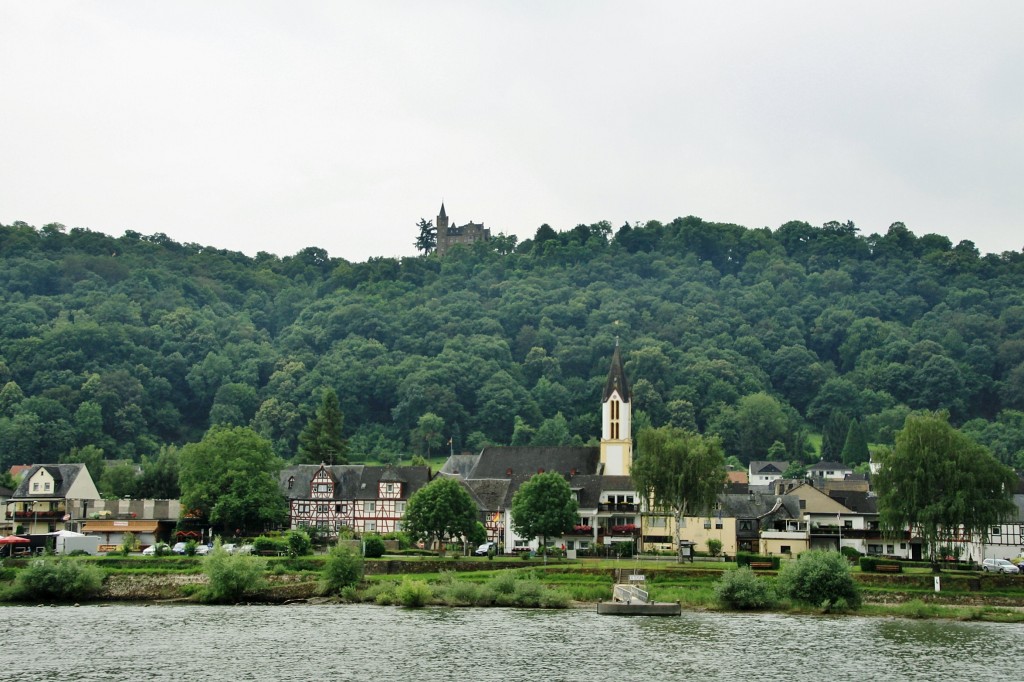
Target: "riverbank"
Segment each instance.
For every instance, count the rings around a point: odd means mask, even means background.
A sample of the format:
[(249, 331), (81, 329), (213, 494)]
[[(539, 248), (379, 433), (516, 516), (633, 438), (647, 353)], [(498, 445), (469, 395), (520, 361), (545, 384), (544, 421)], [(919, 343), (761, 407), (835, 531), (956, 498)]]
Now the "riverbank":
[[(598, 601), (610, 599), (616, 570), (644, 573), (652, 599), (679, 603), (688, 611), (722, 611), (715, 598), (715, 584), (732, 564), (718, 563), (677, 565), (664, 562), (578, 560), (551, 562), (470, 558), (400, 558), (366, 560), (363, 582), (328, 600), (350, 603), (468, 606), (595, 607)], [(940, 574), (940, 591), (934, 591), (935, 575), (925, 571), (888, 575), (853, 570), (852, 575), (862, 591), (864, 606), (854, 613), (863, 615), (1024, 622), (1024, 577), (951, 571)], [(208, 580), (202, 572), (202, 557), (129, 557), (79, 558), (104, 570), (104, 579), (95, 599), (104, 602), (198, 602)], [(246, 601), (273, 604), (321, 600), (320, 585), (323, 556), (269, 558), (264, 576), (266, 588), (246, 597)], [(783, 602), (774, 612), (809, 613), (815, 612)], [(758, 571), (761, 576), (773, 581), (775, 571)], [(12, 579), (18, 567), (5, 569), (6, 579)], [(503, 584), (497, 577), (506, 574)]]

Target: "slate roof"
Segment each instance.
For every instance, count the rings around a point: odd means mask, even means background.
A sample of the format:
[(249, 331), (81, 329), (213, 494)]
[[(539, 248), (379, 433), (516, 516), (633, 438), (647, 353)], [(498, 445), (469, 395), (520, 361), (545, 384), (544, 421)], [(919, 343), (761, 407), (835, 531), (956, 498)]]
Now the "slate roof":
[[(13, 498), (66, 497), (68, 491), (86, 465), (80, 464), (55, 464), (33, 465), (26, 473), (19, 483), (12, 497)], [(54, 480), (54, 492), (44, 495), (30, 495), (30, 480), (41, 468), (47, 470)]]
[(556, 471), (565, 475), (589, 475), (599, 473), (600, 451), (599, 447), (504, 447), (494, 446), (485, 448), (480, 454), (475, 465), (465, 477), (474, 479), (491, 478), (515, 478), (522, 475), (529, 477), (541, 471)]
[(801, 515), (799, 501), (796, 496), (788, 495), (779, 496), (768, 494), (756, 493), (752, 495), (720, 494), (718, 500), (723, 515), (732, 518), (761, 518), (773, 510), (781, 498), (782, 504), (778, 514), (784, 518), (798, 519)]
[(750, 472), (753, 475), (777, 473), (781, 475), (789, 466), (788, 462), (782, 461), (751, 461), (749, 466)]
[(852, 467), (849, 466), (840, 462), (828, 461), (821, 461), (816, 464), (808, 467), (808, 472), (815, 471), (823, 471), (828, 470), (837, 471), (841, 470), (852, 471)]
[(618, 344), (616, 344), (612, 357), (611, 364), (605, 384), (602, 396), (602, 403), (607, 402), (613, 391), (618, 391), (623, 402), (630, 402), (630, 393), (628, 384), (623, 367)]
[(832, 499), (838, 502), (857, 514), (878, 514), (877, 498), (864, 491), (834, 491), (828, 496)]
[[(430, 468), (423, 466), (403, 466), (399, 467), (352, 465), (323, 466), (331, 475), (335, 483), (333, 499), (346, 500), (377, 499), (379, 482), (400, 482), (408, 484), (403, 489), (402, 499), (406, 499), (430, 481)], [(288, 499), (309, 499), (312, 479), (320, 469), (322, 465), (295, 465), (282, 470), (279, 477), (279, 488)], [(294, 476), (293, 486), (289, 490), (288, 481)]]
[(498, 511), (504, 508), (505, 501), (511, 483), (510, 479), (467, 479), (460, 481), (467, 489), (479, 509), (483, 511)]

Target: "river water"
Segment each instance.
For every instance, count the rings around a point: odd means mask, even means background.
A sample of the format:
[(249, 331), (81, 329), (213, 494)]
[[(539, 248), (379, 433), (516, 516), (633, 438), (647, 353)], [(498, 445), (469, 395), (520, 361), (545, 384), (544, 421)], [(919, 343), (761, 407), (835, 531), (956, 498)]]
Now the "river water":
[(970, 680), (1018, 680), (1024, 665), (1024, 625), (847, 617), (825, 617), (760, 614), (685, 613), (679, 618), (632, 618), (597, 616), (594, 609), (543, 610), (431, 608), (416, 610), (368, 605), (220, 606), (106, 605), (74, 607), (0, 607), (0, 658), (3, 680), (369, 680), (376, 682), (395, 680), (554, 680), (598, 682), (645, 680)]

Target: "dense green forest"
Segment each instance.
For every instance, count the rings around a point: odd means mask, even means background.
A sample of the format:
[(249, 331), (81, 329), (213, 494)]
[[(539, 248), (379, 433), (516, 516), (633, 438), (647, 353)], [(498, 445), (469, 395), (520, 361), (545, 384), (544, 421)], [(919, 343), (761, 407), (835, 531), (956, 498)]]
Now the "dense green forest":
[[(633, 387), (636, 426), (669, 424), (722, 434), (727, 452), (744, 462), (761, 458), (811, 459), (807, 433), (822, 432), (824, 454), (839, 458), (846, 441), (888, 443), (911, 409), (946, 410), (952, 421), (1008, 464), (1024, 464), (1024, 253), (982, 254), (968, 241), (954, 245), (942, 235), (917, 236), (897, 222), (883, 235), (862, 236), (853, 224), (789, 222), (774, 231), (686, 218), (618, 228), (602, 222), (558, 232), (545, 225), (521, 244), (507, 235), (449, 253), (352, 263), (312, 247), (286, 258), (260, 252), (256, 257), (130, 232), (116, 238), (83, 228), (0, 224), (0, 465), (63, 460), (86, 448), (109, 459), (154, 459), (164, 446), (197, 441), (212, 424), (247, 425), (267, 437), (285, 460), (296, 456), (299, 435), (329, 387), (338, 395), (350, 460), (397, 460), (428, 450), (475, 449), (484, 444), (589, 442), (599, 435), (599, 393), (618, 338)], [(866, 447), (850, 447), (844, 457), (855, 463), (866, 455)]]

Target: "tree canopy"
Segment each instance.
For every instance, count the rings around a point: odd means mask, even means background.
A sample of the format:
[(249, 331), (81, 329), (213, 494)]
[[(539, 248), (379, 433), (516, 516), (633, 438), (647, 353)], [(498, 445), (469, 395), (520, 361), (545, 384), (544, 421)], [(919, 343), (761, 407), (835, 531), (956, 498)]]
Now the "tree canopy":
[(476, 506), (469, 494), (457, 480), (450, 478), (436, 478), (411, 496), (408, 501), (404, 518), (404, 530), (417, 539), (440, 543), (443, 552), (444, 544), (457, 538), (469, 538), (474, 532), (479, 514)]
[(344, 417), (340, 409), (337, 395), (333, 389), (324, 389), (320, 403), (314, 416), (310, 418), (298, 437), (299, 452), (297, 461), (309, 464), (347, 464), (348, 443), (342, 436)]
[(726, 479), (724, 456), (718, 437), (705, 437), (697, 433), (673, 427), (641, 430), (638, 439), (638, 455), (633, 464), (631, 475), (637, 489), (652, 510), (671, 513), (675, 522), (676, 538), (680, 562), (682, 558), (680, 542), (683, 516), (709, 513), (723, 487)]
[(240, 531), (256, 532), (283, 522), (287, 515), (285, 501), (278, 488), (277, 478), (283, 463), (274, 453), (269, 442), (248, 428), (214, 426), (199, 442), (186, 445), (180, 450), (180, 479), (182, 513), (203, 519), (227, 532)]
[(954, 545), (971, 537), (987, 538), (990, 527), (999, 524), (1016, 510), (1011, 498), (1016, 486), (1016, 477), (1010, 468), (998, 462), (984, 447), (951, 426), (945, 413), (916, 413), (907, 417), (904, 428), (897, 434), (895, 448), (880, 455), (880, 470), (873, 479), (878, 498), (880, 524), (884, 532), (896, 534), (907, 528), (924, 539), (933, 559), (940, 544)]
[(548, 537), (559, 536), (572, 530), (576, 517), (578, 505), (565, 478), (557, 472), (544, 472), (536, 474), (520, 486), (513, 496), (511, 510), (512, 524), (517, 534), (527, 539), (541, 537), (541, 549), (546, 548)]

